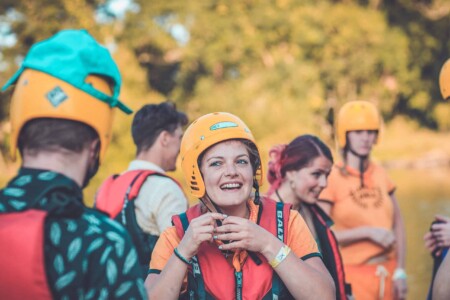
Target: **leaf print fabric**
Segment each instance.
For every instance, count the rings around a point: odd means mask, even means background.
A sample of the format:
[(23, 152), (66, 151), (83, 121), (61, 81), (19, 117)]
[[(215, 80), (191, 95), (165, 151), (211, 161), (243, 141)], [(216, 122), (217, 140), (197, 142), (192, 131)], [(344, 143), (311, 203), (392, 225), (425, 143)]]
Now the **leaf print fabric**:
[[(82, 193), (77, 184), (63, 175), (47, 171), (27, 169), (22, 168), (17, 177), (10, 181), (6, 189), (0, 191), (0, 213), (21, 211), (32, 208), (50, 211), (45, 224), (44, 252), (45, 258), (44, 262), (35, 262), (45, 264), (46, 273), (53, 298), (58, 299), (143, 299), (147, 298), (142, 278), (141, 269), (138, 263), (136, 251), (128, 234), (121, 225), (111, 220), (101, 213), (82, 206), (82, 214), (72, 217), (70, 213), (75, 204), (81, 206)], [(40, 194), (43, 189), (47, 189), (53, 185), (58, 192), (44, 194), (38, 199), (33, 199), (34, 195)]]

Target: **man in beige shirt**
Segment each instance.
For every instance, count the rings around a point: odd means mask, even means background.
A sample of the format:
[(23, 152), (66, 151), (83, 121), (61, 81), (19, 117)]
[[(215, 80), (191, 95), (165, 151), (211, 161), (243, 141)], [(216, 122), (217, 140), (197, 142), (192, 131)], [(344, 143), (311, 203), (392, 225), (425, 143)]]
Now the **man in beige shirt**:
[(142, 276), (146, 277), (151, 253), (158, 237), (167, 227), (171, 226), (171, 217), (186, 211), (188, 204), (187, 200), (178, 182), (166, 174), (167, 171), (174, 171), (176, 167), (176, 162), (179, 152), (183, 131), (182, 127), (188, 124), (187, 116), (183, 112), (177, 111), (175, 105), (169, 101), (158, 104), (152, 104), (144, 105), (135, 115), (132, 125), (132, 137), (137, 149), (135, 159), (130, 164), (127, 170), (118, 176), (114, 174), (104, 182), (98, 193), (95, 206), (108, 213), (127, 228), (138, 251), (140, 263), (144, 272)]

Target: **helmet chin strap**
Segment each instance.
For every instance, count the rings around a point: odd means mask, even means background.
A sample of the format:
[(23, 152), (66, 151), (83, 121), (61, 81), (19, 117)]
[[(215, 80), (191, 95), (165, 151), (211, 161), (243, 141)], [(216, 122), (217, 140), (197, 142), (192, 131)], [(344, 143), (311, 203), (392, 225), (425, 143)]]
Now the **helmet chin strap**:
[[(222, 210), (220, 208), (212, 199), (205, 190), (205, 198), (212, 204), (214, 208), (215, 212), (219, 213), (223, 214)], [(211, 210), (209, 206), (200, 198), (200, 200), (210, 212), (214, 212), (213, 210)], [(217, 222), (220, 222), (218, 219)], [(219, 227), (221, 224), (219, 225), (218, 223)]]

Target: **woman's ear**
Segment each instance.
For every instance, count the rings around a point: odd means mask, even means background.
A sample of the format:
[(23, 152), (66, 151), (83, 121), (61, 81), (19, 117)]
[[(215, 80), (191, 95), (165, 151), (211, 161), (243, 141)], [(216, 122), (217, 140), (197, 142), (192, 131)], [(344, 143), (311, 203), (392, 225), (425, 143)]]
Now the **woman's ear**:
[(293, 181), (294, 179), (294, 171), (292, 170), (288, 171), (287, 171), (285, 175), (286, 176), (284, 176), (287, 181)]

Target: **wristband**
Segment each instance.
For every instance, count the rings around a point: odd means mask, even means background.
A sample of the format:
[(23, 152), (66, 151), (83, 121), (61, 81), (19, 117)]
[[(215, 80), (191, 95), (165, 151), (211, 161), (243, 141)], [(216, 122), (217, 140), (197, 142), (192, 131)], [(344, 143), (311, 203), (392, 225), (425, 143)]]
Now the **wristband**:
[(286, 245), (284, 245), (279, 251), (278, 253), (273, 260), (272, 260), (268, 263), (273, 267), (271, 268), (276, 268), (288, 255), (291, 251), (291, 249)]
[(404, 269), (400, 268), (396, 268), (392, 277), (394, 279), (392, 280), (404, 279), (406, 280), (407, 279), (407, 275)]
[(191, 261), (187, 260), (185, 257), (180, 254), (177, 248), (174, 248), (174, 254), (182, 261), (186, 264), (189, 265), (191, 264)]

